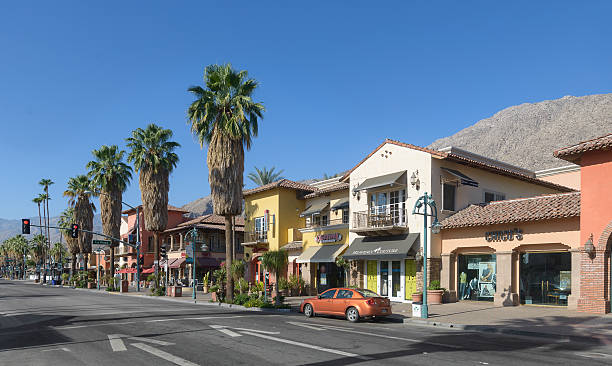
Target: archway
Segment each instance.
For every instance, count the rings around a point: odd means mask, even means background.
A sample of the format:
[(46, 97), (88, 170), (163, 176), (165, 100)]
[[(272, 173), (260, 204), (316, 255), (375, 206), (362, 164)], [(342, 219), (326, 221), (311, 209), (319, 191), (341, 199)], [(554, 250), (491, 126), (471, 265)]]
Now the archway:
[(611, 220), (600, 236), (597, 245), (597, 252), (603, 252), (604, 258), (604, 297), (607, 301), (606, 312), (611, 312), (612, 302), (612, 222)]

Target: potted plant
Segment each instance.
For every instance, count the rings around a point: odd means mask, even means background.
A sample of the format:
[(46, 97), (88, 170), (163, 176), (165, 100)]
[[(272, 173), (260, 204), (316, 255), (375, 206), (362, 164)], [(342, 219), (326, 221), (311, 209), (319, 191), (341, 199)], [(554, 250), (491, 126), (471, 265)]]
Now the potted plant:
[(63, 285), (64, 284), (69, 284), (69, 280), (70, 276), (68, 273), (63, 273), (61, 277), (62, 279), (62, 287)]
[(209, 288), (210, 272), (208, 272), (204, 275), (203, 280), (203, 291), (204, 293), (208, 293), (209, 292)]
[(214, 285), (210, 287), (210, 290), (213, 303), (214, 302), (218, 302), (219, 298), (218, 294), (219, 288), (219, 286), (218, 285)]
[(438, 280), (434, 280), (430, 282), (430, 283), (427, 290), (427, 298), (428, 304), (441, 304), (445, 290), (440, 287), (440, 281)]
[(278, 289), (280, 290), (282, 296), (288, 296), (289, 284), (288, 280), (286, 278), (282, 277), (280, 277), (277, 282)]
[(416, 292), (412, 293), (412, 301), (415, 302), (422, 302), (423, 300), (423, 293), (421, 292)]

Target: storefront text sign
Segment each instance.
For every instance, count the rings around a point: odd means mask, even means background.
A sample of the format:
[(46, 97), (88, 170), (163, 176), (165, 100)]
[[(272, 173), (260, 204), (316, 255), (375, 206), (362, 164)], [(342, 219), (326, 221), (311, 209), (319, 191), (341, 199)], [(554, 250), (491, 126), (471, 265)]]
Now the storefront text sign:
[(368, 250), (357, 250), (350, 254), (353, 255), (371, 255), (390, 254), (398, 254), (400, 249), (396, 248), (392, 248), (384, 249), (381, 247), (377, 247), (379, 248)]
[(513, 241), (515, 237), (518, 241), (523, 239), (523, 233), (522, 229), (515, 228), (515, 229), (506, 230), (500, 231), (493, 231), (485, 233), (485, 237), (486, 241), (490, 242), (495, 241), (499, 242), (500, 241)]
[(328, 243), (340, 241), (342, 240), (342, 235), (339, 233), (334, 233), (330, 234), (323, 234), (317, 235), (314, 240), (318, 243)]

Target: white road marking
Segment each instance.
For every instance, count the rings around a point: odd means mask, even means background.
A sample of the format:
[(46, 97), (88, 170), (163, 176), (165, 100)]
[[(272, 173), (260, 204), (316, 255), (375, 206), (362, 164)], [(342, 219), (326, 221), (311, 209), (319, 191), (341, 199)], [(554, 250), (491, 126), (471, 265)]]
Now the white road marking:
[(57, 351), (59, 350), (67, 352), (71, 352), (68, 348), (64, 347), (60, 347), (62, 348), (58, 348), (48, 349), (42, 350), (42, 352)]
[(421, 343), (449, 348), (457, 349), (461, 349), (463, 347), (452, 345), (439, 343), (420, 340), (393, 336), (381, 334), (371, 333), (358, 330), (353, 330), (349, 328), (340, 327), (327, 325), (321, 325), (321, 326), (331, 330), (335, 330), (345, 332), (371, 336), (383, 338), (399, 340), (417, 343)]
[(113, 351), (113, 352), (126, 351), (127, 349), (124, 343), (121, 338), (122, 338), (122, 335), (118, 334), (111, 334), (113, 335), (108, 335), (108, 338), (110, 342), (111, 347)]
[(210, 325), (210, 327), (231, 337), (239, 337), (242, 335), (240, 334), (225, 328), (225, 326), (215, 325)]
[(174, 343), (167, 342), (159, 340), (149, 338), (137, 337), (129, 337), (130, 340), (136, 340), (138, 341), (151, 343), (164, 346), (173, 345)]
[(173, 363), (180, 366), (198, 366), (198, 365), (189, 361), (150, 346), (142, 343), (136, 343), (131, 345), (142, 350), (165, 360)]
[(82, 325), (68, 326), (64, 326), (50, 327), (55, 330), (74, 329), (93, 327), (113, 325), (119, 325), (140, 323), (159, 322), (175, 321), (186, 320), (195, 320), (218, 319), (228, 319), (232, 318), (253, 317), (258, 315), (239, 315), (235, 316), (217, 316), (195, 317), (180, 318), (170, 319), (159, 319), (139, 321), (114, 322), (106, 323), (102, 323)]
[(217, 319), (221, 319), (240, 318), (249, 316), (251, 315), (239, 315), (235, 316), (215, 316), (193, 317), (181, 318), (159, 319), (149, 320), (145, 322), (164, 322), (170, 321), (191, 320), (198, 320)]
[(363, 359), (370, 359), (370, 358), (351, 353), (333, 349), (318, 346), (294, 341), (281, 338), (274, 337), (249, 331), (242, 331), (242, 333), (253, 336), (278, 342), (292, 345), (300, 347), (312, 349), (330, 353), (348, 357), (351, 357)]
[(595, 352), (580, 352), (578, 353), (574, 353), (578, 356), (586, 357), (588, 358), (607, 359), (612, 359), (612, 355), (611, 354), (607, 354)]
[(314, 330), (321, 331), (325, 330), (325, 328), (318, 326), (320, 327), (317, 327), (310, 325), (302, 323), (296, 322), (286, 322), (286, 323), (310, 329)]

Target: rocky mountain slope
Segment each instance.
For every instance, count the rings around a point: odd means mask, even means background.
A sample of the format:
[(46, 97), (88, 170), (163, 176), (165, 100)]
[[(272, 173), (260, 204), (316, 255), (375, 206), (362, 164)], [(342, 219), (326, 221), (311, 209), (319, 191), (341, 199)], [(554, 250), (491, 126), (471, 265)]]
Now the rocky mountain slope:
[(612, 94), (601, 94), (578, 97), (568, 96), (554, 100), (549, 100), (536, 103), (527, 103), (507, 108), (460, 131), (451, 136), (436, 140), (428, 147), (437, 149), (449, 146), (455, 146), (482, 155), (535, 171), (568, 165), (568, 163), (553, 156), (553, 151), (572, 144), (604, 135), (612, 132)]

